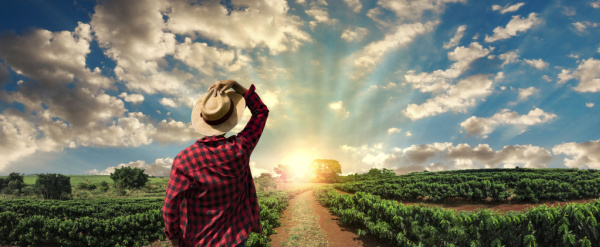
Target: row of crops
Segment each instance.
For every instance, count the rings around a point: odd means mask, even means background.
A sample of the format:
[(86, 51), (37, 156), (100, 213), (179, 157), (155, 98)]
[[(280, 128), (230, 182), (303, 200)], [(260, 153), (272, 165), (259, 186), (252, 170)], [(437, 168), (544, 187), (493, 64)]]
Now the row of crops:
[(433, 201), (442, 201), (457, 198), (472, 200), (482, 200), (488, 197), (498, 201), (504, 201), (513, 196), (515, 200), (521, 201), (536, 202), (540, 200), (565, 200), (595, 197), (600, 196), (600, 171), (596, 170), (561, 169), (487, 169), (485, 170), (475, 170), (440, 172), (429, 172), (415, 173), (408, 175), (381, 179), (335, 184), (336, 189), (351, 193), (360, 191), (382, 196), (389, 199), (402, 200), (415, 200), (427, 197)]
[[(49, 200), (8, 200), (0, 201), (0, 245), (33, 246), (41, 244), (58, 244), (62, 246), (143, 246), (159, 239), (165, 241), (164, 226), (160, 210), (163, 204), (163, 199), (100, 199), (96, 200), (69, 200), (65, 201)], [(252, 233), (247, 242), (247, 246), (269, 246), (269, 235), (274, 233), (274, 228), (280, 225), (279, 218), (283, 210), (288, 204), (290, 198), (307, 189), (290, 191), (280, 191), (258, 192), (258, 197), (263, 234)]]
[(380, 196), (359, 192), (354, 195), (340, 194), (333, 189), (329, 187), (317, 189), (315, 194), (321, 203), (332, 210), (334, 214), (338, 215), (343, 224), (351, 225), (359, 228), (359, 235), (371, 235), (399, 246), (509, 246), (513, 247), (524, 246), (595, 246), (600, 246), (600, 237), (599, 226), (597, 221), (600, 217), (600, 200), (585, 204), (571, 204), (560, 207), (552, 207), (542, 206), (530, 209), (525, 212), (510, 212), (503, 214), (487, 210), (472, 212), (448, 210), (436, 207), (405, 206), (394, 201), (382, 199)]

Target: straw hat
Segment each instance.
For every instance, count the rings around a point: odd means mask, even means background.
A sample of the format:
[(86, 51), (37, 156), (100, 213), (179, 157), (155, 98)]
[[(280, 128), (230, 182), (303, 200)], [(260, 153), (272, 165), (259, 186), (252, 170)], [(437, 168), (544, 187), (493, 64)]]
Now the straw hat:
[(233, 91), (228, 91), (223, 94), (218, 94), (215, 98), (213, 88), (199, 98), (193, 109), (191, 118), (193, 127), (200, 133), (206, 136), (219, 135), (223, 134), (233, 129), (241, 118), (246, 104), (242, 95)]

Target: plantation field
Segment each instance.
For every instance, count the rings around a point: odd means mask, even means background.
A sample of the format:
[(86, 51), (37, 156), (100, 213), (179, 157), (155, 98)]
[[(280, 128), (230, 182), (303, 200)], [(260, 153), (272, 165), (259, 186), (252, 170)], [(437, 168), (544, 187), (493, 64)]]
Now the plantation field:
[[(98, 184), (103, 181), (105, 181), (110, 184), (115, 182), (108, 175), (64, 175), (71, 178), (71, 186), (75, 186), (80, 183)], [(24, 175), (24, 183), (28, 185), (34, 185), (38, 175)], [(169, 178), (167, 177), (150, 177), (148, 183), (167, 183)], [(1, 178), (6, 176), (0, 176)]]
[(507, 202), (511, 201), (526, 202), (535, 202), (549, 200), (558, 200), (562, 201), (600, 197), (600, 171), (594, 170), (562, 169), (494, 169), (464, 170), (437, 172), (418, 172), (402, 176), (390, 176), (373, 179), (367, 179), (335, 184), (335, 188), (348, 193), (365, 192), (393, 200), (412, 202), (425, 200), (437, 202), (460, 200), (479, 202), (484, 201)]
[[(274, 187), (258, 192), (261, 222), (264, 233), (260, 235), (253, 233), (248, 240), (247, 246), (293, 246), (308, 235), (319, 236), (323, 246), (562, 246), (587, 246), (600, 247), (600, 171), (571, 169), (483, 169), (436, 172), (418, 172), (402, 176), (386, 173), (354, 175), (341, 178), (348, 182), (330, 184), (312, 183), (279, 183)], [(42, 200), (34, 198), (0, 200), (0, 245), (7, 245), (116, 246), (165, 246), (165, 242), (160, 211), (168, 178), (154, 178), (144, 187), (137, 189), (118, 189), (108, 176), (90, 176), (72, 175), (73, 199), (64, 201)], [(111, 185), (108, 190), (78, 188), (80, 182), (96, 184), (105, 181)], [(36, 175), (28, 175), (25, 180), (34, 183)], [(369, 241), (382, 244), (369, 245)], [(515, 205), (521, 207), (513, 211)]]
[[(150, 199), (126, 199), (102, 198), (100, 199), (77, 199), (61, 201), (57, 200), (32, 200), (26, 199), (0, 200), (0, 245), (23, 246), (53, 245), (68, 246), (146, 246), (158, 243), (165, 243), (164, 225), (160, 211), (164, 200), (160, 198)], [(257, 193), (260, 210), (260, 215), (263, 234), (251, 233), (247, 242), (247, 246), (269, 246), (269, 235), (274, 234), (273, 228), (280, 225), (279, 219), (282, 212), (287, 206), (290, 199), (298, 194), (311, 189), (311, 187), (304, 187), (299, 189), (261, 192)]]
[[(417, 172), (402, 176), (380, 173), (349, 177), (350, 182), (334, 184), (330, 187), (316, 190), (315, 194), (323, 206), (328, 207), (340, 220), (343, 225), (359, 228), (357, 234), (375, 237), (397, 246), (600, 246), (600, 181), (600, 170), (560, 169), (520, 169), (496, 169), (464, 170), (437, 172)], [(480, 208), (487, 205), (492, 210)], [(502, 210), (511, 208), (516, 210)]]

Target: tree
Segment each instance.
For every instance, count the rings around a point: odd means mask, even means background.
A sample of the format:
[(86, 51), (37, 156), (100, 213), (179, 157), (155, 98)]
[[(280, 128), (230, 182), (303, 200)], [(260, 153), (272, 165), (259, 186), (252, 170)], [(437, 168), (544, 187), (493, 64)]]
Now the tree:
[(149, 175), (145, 174), (143, 169), (137, 168), (133, 168), (126, 166), (124, 167), (115, 169), (114, 173), (110, 173), (110, 178), (116, 183), (117, 187), (126, 188), (138, 188), (142, 187), (147, 183), (149, 179)]
[(20, 174), (15, 172), (11, 172), (7, 178), (0, 181), (0, 191), (1, 191), (6, 194), (19, 195), (24, 187), (25, 187), (24, 179), (23, 175)]
[(288, 181), (290, 177), (291, 169), (289, 165), (278, 164), (278, 166), (274, 168), (275, 173), (279, 174), (281, 179), (284, 181), (282, 182), (288, 182)]
[(39, 174), (36, 180), (35, 185), (35, 189), (46, 199), (59, 199), (68, 198), (72, 191), (70, 177), (60, 174)]
[(341, 166), (337, 160), (323, 159), (316, 159), (311, 162), (311, 166), (310, 168), (312, 175), (313, 180), (317, 182), (337, 182), (339, 175), (341, 172)]
[(0, 178), (0, 193), (2, 192), (4, 188), (8, 185), (8, 180), (3, 178)]
[(380, 170), (375, 168), (371, 168), (368, 173), (364, 174), (366, 175), (366, 179), (377, 179), (392, 178), (396, 176), (393, 170), (384, 168)]
[(276, 187), (277, 184), (276, 184), (275, 180), (270, 173), (263, 173), (257, 178), (253, 180), (257, 183), (258, 183), (261, 190), (264, 191), (269, 187), (277, 188)]

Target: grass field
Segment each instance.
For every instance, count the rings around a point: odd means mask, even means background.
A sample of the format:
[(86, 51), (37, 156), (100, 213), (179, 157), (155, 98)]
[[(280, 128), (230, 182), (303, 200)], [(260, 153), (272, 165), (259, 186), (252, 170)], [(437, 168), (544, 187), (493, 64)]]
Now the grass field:
[[(78, 184), (82, 182), (86, 183), (97, 184), (103, 181), (105, 181), (110, 184), (113, 184), (114, 182), (109, 175), (65, 175), (71, 178), (70, 182), (72, 186), (76, 186)], [(169, 177), (150, 177), (148, 183), (164, 183), (168, 182)], [(38, 175), (24, 175), (24, 180), (25, 184), (34, 185)]]

